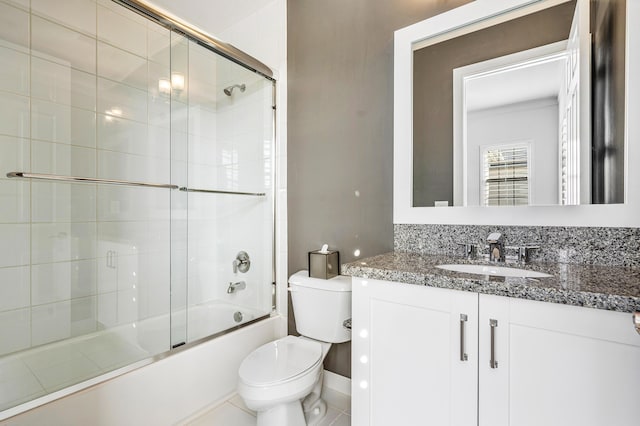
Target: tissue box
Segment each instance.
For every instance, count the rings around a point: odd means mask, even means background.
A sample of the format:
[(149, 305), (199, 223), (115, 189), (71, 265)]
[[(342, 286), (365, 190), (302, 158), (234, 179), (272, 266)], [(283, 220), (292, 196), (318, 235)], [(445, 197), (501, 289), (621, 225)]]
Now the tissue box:
[(339, 251), (329, 251), (325, 253), (318, 251), (313, 251), (308, 253), (309, 275), (310, 277), (324, 279), (329, 279), (339, 275)]

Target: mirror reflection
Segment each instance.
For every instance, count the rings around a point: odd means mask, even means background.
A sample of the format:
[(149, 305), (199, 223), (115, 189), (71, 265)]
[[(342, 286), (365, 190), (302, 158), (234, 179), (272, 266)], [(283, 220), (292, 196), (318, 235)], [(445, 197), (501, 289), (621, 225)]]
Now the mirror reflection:
[(413, 113), (413, 206), (494, 206), (611, 203), (623, 203), (624, 181), (624, 0), (577, 0), (563, 3), (553, 7), (429, 45), (424, 42), (414, 50)]
[(577, 81), (564, 84), (569, 75), (579, 81), (579, 72), (570, 72), (577, 69), (564, 42), (554, 44), (460, 68), (454, 70), (454, 110), (460, 110), (460, 114), (454, 114), (454, 127), (461, 130), (454, 133), (454, 159), (458, 150), (462, 161), (454, 163), (454, 204), (493, 206), (542, 204), (576, 204), (579, 199), (579, 163), (580, 143), (577, 112), (573, 110), (580, 102)]

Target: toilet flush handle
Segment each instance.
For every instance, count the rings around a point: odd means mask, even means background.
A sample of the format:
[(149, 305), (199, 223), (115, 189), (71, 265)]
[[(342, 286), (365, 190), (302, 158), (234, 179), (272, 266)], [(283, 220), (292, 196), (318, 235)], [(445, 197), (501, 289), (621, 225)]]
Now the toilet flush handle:
[(350, 318), (343, 321), (343, 327), (349, 330), (353, 329), (352, 328), (352, 318)]

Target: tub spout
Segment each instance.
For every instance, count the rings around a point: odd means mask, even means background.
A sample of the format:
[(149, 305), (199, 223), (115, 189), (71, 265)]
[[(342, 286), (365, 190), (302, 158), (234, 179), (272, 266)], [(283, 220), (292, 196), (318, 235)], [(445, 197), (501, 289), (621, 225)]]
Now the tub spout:
[(231, 282), (230, 281), (229, 286), (227, 289), (227, 293), (230, 294), (234, 293), (238, 291), (246, 289), (246, 285), (245, 281), (240, 281), (235, 283)]

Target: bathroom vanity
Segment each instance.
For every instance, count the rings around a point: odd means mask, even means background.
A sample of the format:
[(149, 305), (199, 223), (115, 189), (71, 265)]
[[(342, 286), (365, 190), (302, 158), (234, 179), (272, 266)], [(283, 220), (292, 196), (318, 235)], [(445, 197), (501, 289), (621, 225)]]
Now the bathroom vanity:
[(640, 337), (633, 325), (631, 311), (640, 310), (640, 271), (634, 268), (562, 264), (517, 265), (551, 275), (547, 278), (528, 278), (479, 275), (442, 270), (435, 266), (450, 263), (481, 263), (453, 257), (394, 252), (344, 265), (342, 273), (353, 276), (352, 403), (353, 425), (377, 425), (400, 424), (516, 426), (535, 425), (636, 426), (640, 415), (640, 406), (637, 402), (637, 388), (640, 378)]
[[(640, 336), (633, 322), (633, 312), (640, 311), (640, 225), (638, 211), (640, 196), (640, 161), (637, 120), (639, 105), (640, 32), (635, 24), (640, 18), (640, 1), (478, 0), (396, 31), (394, 38), (394, 252), (342, 265), (342, 273), (353, 278), (352, 363), (352, 421), (354, 425), (629, 426), (640, 424)], [(492, 74), (497, 82), (480, 100), (495, 100), (501, 92), (512, 94), (549, 80), (536, 71), (537, 78), (507, 89), (505, 71), (528, 69), (531, 61), (546, 63), (559, 56), (575, 78), (571, 91), (553, 91), (560, 123), (566, 123), (567, 99), (571, 99), (571, 143), (567, 141), (560, 127), (553, 130), (554, 137), (505, 133), (525, 102), (511, 98), (502, 105), (473, 106), (473, 85)], [(462, 244), (467, 255), (474, 244), (503, 266), (514, 266), (550, 276), (473, 274), (437, 268), (449, 264), (482, 264), (487, 262), (452, 256)], [(504, 264), (507, 246), (521, 254), (536, 247), (532, 263)], [(616, 88), (616, 101), (603, 110), (602, 90), (589, 91), (599, 85)], [(537, 103), (522, 116), (524, 124), (513, 125), (519, 131), (542, 128), (532, 120)], [(488, 138), (472, 124), (495, 113), (502, 119), (480, 127), (493, 131)], [(565, 35), (517, 48), (511, 44), (532, 42), (536, 37), (549, 35), (567, 26)], [(608, 139), (597, 129), (602, 122), (615, 127), (615, 134)], [(605, 141), (615, 148), (600, 156), (597, 149)], [(605, 187), (615, 197), (604, 199), (598, 195), (599, 187)], [(507, 177), (491, 174), (501, 167), (515, 173)], [(493, 191), (498, 182), (512, 184), (511, 190)], [(602, 173), (598, 163), (609, 162), (611, 174)], [(609, 75), (597, 74), (605, 58)], [(486, 238), (498, 230), (507, 239)], [(541, 191), (548, 176), (558, 180)], [(601, 37), (615, 27), (615, 38)], [(562, 154), (572, 150), (570, 161)], [(536, 101), (550, 98), (540, 93)]]

